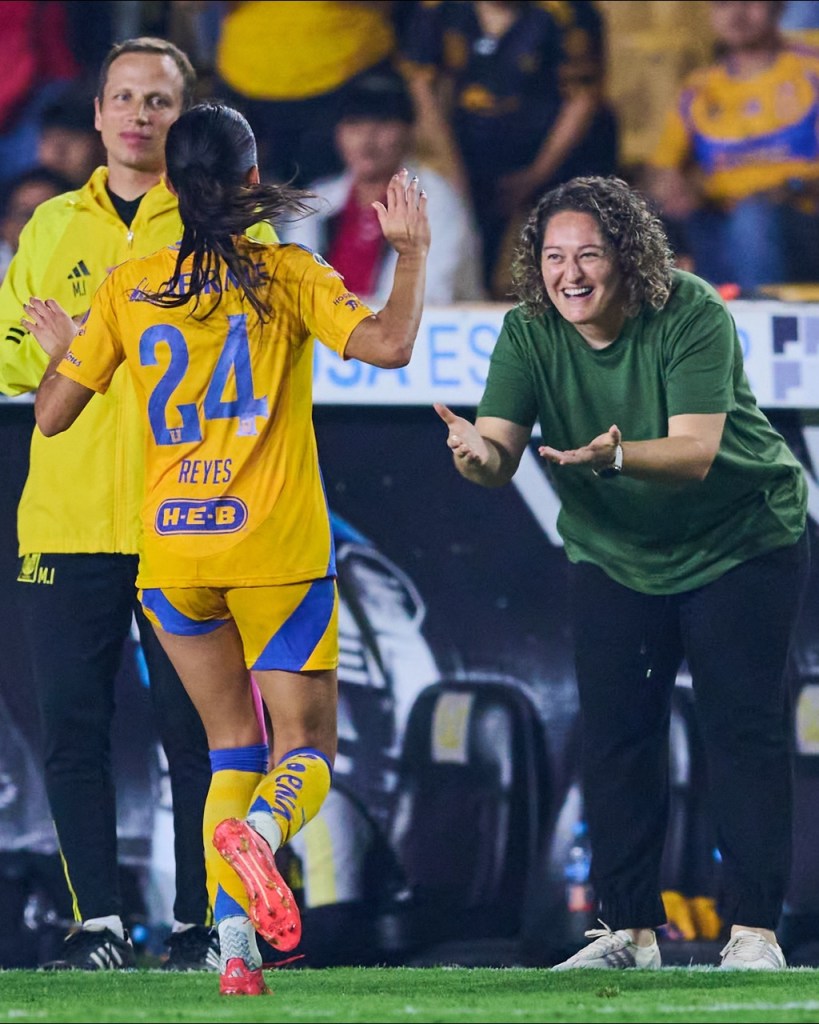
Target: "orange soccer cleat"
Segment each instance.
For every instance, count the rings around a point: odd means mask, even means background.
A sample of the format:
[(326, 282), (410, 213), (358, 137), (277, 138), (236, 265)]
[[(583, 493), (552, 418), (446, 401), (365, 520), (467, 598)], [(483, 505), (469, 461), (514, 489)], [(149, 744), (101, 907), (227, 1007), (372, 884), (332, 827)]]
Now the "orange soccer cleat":
[(297, 946), (301, 938), (301, 923), (299, 911), (293, 894), (277, 869), (273, 853), (263, 838), (243, 820), (231, 818), (219, 823), (214, 831), (213, 844), (222, 857), (231, 865), (242, 882), (249, 898), (248, 916), (257, 932), (276, 949), (288, 952)]
[(264, 980), (262, 968), (252, 969), (239, 957), (228, 959), (225, 970), (220, 976), (220, 995), (249, 995), (253, 996), (271, 994)]

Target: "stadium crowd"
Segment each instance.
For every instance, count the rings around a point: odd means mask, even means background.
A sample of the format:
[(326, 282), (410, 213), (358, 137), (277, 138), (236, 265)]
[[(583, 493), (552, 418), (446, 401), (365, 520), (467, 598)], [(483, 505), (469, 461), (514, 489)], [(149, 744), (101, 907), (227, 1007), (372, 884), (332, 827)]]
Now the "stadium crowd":
[[(0, 274), (13, 253), (16, 221), (33, 194), (27, 175), (47, 168), (78, 186), (102, 159), (92, 118), (96, 72), (108, 45), (127, 36), (156, 35), (173, 41), (189, 54), (200, 78), (196, 98), (221, 97), (245, 113), (257, 134), (263, 178), (312, 188), (324, 207), (324, 225), (305, 229), (310, 239), (331, 248), (358, 281), (370, 273), (374, 297), (385, 266), (364, 193), (383, 191), (390, 172), (382, 168), (371, 183), (347, 190), (351, 167), (350, 120), (367, 124), (403, 122), (405, 129), (395, 151), (374, 158), (433, 171), (431, 215), (455, 219), (431, 276), (442, 275), (427, 301), (509, 300), (510, 256), (531, 203), (549, 187), (580, 174), (618, 174), (647, 193), (666, 224), (679, 264), (735, 295), (819, 280), (819, 247), (814, 243), (819, 162), (815, 130), (816, 4), (713, 2), (698, 9), (689, 32), (709, 41), (710, 51), (694, 69), (691, 55), (671, 73), (657, 64), (653, 77), (670, 95), (661, 119), (643, 128), (640, 147), (630, 145), (625, 127), (641, 97), (611, 94), (627, 56), (616, 32), (627, 8), (652, 8), (652, 4), (516, 2), (228, 2), (192, 0), (132, 4), (16, 1), (0, 3), (4, 23), (0, 50), (12, 72), (0, 85)], [(398, 77), (410, 99), (371, 98), (366, 115), (344, 116), (346, 100), (372, 75)], [(383, 133), (359, 128), (358, 157), (384, 145)], [(21, 208), (18, 189), (29, 190)]]

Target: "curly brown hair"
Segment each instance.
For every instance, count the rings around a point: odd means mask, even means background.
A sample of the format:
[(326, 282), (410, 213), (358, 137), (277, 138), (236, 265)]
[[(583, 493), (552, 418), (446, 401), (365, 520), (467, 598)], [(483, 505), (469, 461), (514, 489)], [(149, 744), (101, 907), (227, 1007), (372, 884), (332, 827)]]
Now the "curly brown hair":
[(670, 294), (673, 256), (661, 221), (651, 210), (645, 199), (624, 181), (616, 177), (587, 176), (574, 178), (546, 193), (533, 209), (522, 231), (512, 264), (514, 293), (527, 315), (533, 318), (543, 314), (551, 305), (545, 288), (541, 266), (542, 247), (547, 223), (556, 213), (566, 211), (588, 213), (597, 221), (607, 244), (613, 251), (624, 282), (627, 297), (623, 308), (627, 316), (634, 316), (646, 304), (658, 310), (664, 306)]

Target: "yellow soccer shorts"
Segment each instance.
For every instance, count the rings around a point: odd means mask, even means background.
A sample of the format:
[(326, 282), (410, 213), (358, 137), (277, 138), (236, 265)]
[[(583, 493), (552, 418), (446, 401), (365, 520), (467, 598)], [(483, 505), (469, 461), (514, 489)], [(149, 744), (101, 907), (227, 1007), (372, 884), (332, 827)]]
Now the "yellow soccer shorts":
[(247, 666), (250, 670), (319, 671), (337, 668), (338, 662), (338, 590), (334, 577), (304, 582), (272, 586), (221, 588), (207, 587), (144, 589), (139, 592), (139, 598), (147, 618), (164, 631), (178, 636), (196, 636), (211, 632), (233, 619), (241, 636)]

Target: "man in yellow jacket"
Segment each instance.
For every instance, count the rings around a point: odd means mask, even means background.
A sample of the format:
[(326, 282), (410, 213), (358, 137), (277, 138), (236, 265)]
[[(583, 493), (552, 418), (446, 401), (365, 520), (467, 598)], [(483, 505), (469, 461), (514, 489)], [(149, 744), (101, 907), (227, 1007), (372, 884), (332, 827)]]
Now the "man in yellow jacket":
[[(218, 946), (207, 903), (201, 817), (211, 775), (205, 735), (196, 712), (137, 606), (135, 586), (143, 478), (142, 430), (130, 378), (120, 370), (106, 396), (96, 396), (80, 421), (62, 436), (48, 439), (34, 429), (29, 470), (18, 512), (19, 567), (18, 592), (39, 702), (44, 736), (46, 786), (80, 930), (70, 935), (56, 967), (93, 970), (134, 967), (134, 949), (121, 920), (114, 790), (109, 764), (114, 678), (135, 613), (146, 658), (160, 737), (167, 755), (173, 800), (177, 885), (168, 969), (219, 969)], [(182, 232), (176, 200), (162, 181), (166, 131), (192, 100), (196, 76), (186, 55), (168, 41), (143, 37), (114, 45), (102, 65), (96, 101), (96, 124), (107, 152), (107, 166), (97, 168), (84, 186), (41, 204), (22, 233), (19, 248), (0, 290), (0, 391), (11, 396), (36, 389), (47, 361), (41, 347), (20, 325), (24, 305), (32, 295), (56, 299), (73, 316), (85, 314), (97, 287), (113, 266), (178, 241)], [(267, 224), (255, 232), (268, 240), (275, 237)]]

